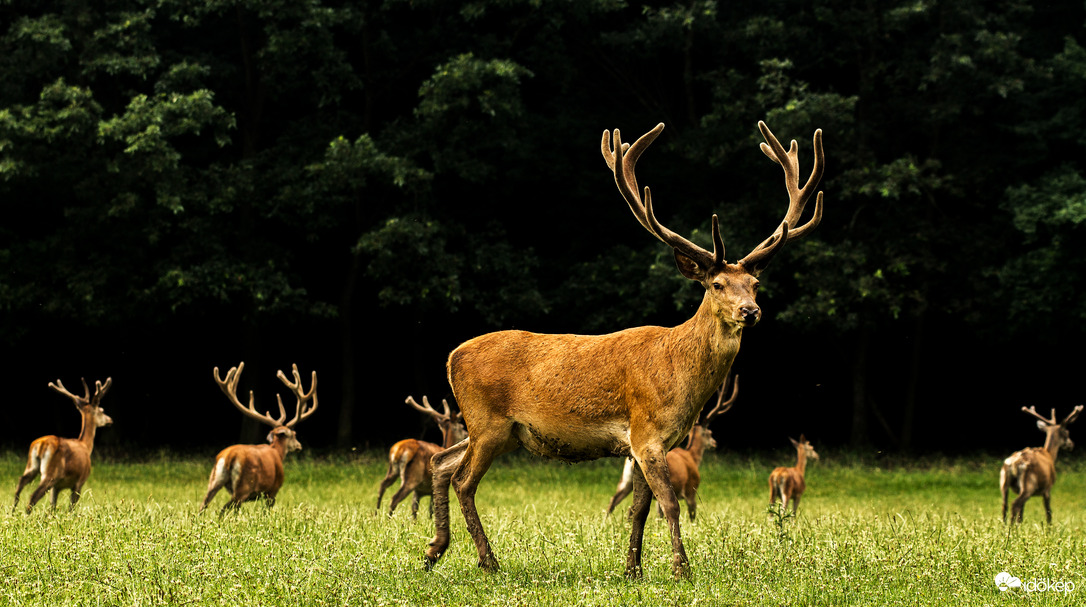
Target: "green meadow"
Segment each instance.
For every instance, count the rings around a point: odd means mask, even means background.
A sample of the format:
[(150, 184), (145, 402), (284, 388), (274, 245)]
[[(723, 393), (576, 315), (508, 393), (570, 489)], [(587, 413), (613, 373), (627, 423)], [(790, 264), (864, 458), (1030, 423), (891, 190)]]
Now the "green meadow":
[[(292, 455), (286, 463), (287, 481), (273, 510), (255, 502), (220, 518), (216, 513), (227, 497), (223, 491), (204, 515), (197, 514), (212, 458), (181, 459), (165, 454), (125, 461), (96, 453), (95, 470), (74, 513), (68, 513), (66, 491), (52, 514), (46, 497), (29, 516), (5, 507), (0, 519), (0, 605), (505, 605), (926, 605), (1072, 605), (1086, 602), (1086, 469), (1072, 455), (1061, 460), (1053, 496), (1054, 524), (1046, 527), (1041, 498), (1028, 502), (1023, 526), (1008, 529), (999, 519), (998, 456), (877, 460), (827, 455), (808, 467), (808, 489), (796, 518), (768, 513), (766, 477), (775, 465), (790, 465), (793, 456), (783, 450), (778, 457), (725, 453), (706, 456), (697, 522), (690, 524), (683, 509), (683, 534), (693, 573), (692, 580), (672, 581), (667, 527), (654, 513), (647, 523), (643, 580), (628, 581), (622, 576), (630, 529), (624, 515), (629, 497), (610, 519), (603, 514), (621, 470), (620, 459), (567, 465), (515, 453), (498, 460), (480, 487), (477, 503), (503, 570), (489, 575), (475, 567), (475, 552), (453, 497), (453, 546), (432, 572), (423, 571), (422, 554), (433, 531), (425, 499), (417, 522), (410, 519), (409, 499), (391, 517), (374, 515), (377, 486), (385, 471), (384, 453), (370, 452), (349, 456)], [(8, 480), (8, 505), (25, 458), (21, 452), (0, 453), (0, 476)], [(1023, 587), (999, 591), (994, 576), (1005, 571), (1021, 580)], [(23, 490), (21, 507), (33, 489)]]

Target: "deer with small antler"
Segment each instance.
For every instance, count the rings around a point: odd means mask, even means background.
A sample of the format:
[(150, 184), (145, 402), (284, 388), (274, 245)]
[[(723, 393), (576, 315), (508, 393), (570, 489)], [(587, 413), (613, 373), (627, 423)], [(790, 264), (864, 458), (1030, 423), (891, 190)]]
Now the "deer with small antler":
[[(410, 493), (414, 494), (411, 507), (412, 518), (416, 519), (421, 497), (432, 496), (432, 471), (431, 460), (434, 455), (452, 446), (467, 437), (467, 431), (458, 413), (451, 409), (447, 400), (442, 400), (444, 413), (438, 413), (430, 404), (426, 396), (423, 396), (423, 405), (420, 405), (409, 395), (404, 402), (430, 417), (437, 423), (443, 438), (441, 445), (415, 439), (407, 439), (399, 441), (390, 448), (387, 473), (380, 485), (376, 508), (379, 512), (384, 491), (399, 477), (402, 485), (391, 498), (388, 515), (392, 516), (397, 505)], [(430, 512), (432, 517), (433, 506), (431, 497)]]
[(109, 425), (113, 422), (100, 406), (101, 400), (112, 385), (111, 377), (104, 382), (95, 381), (95, 392), (92, 396), (85, 380), (82, 380), (85, 394), (81, 397), (68, 391), (59, 379), (54, 383), (49, 383), (48, 387), (72, 400), (81, 415), (82, 423), (80, 435), (75, 440), (50, 435), (41, 437), (33, 441), (29, 450), (27, 465), (18, 482), (14, 497), (13, 513), (17, 507), (20, 494), (26, 484), (40, 474), (41, 481), (31, 496), (26, 508), (28, 514), (47, 491), (51, 491), (51, 507), (55, 510), (60, 489), (70, 489), (70, 509), (74, 508), (80, 498), (83, 486), (91, 473), (91, 457), (97, 428)]
[(308, 392), (304, 390), (297, 365), (292, 366), (293, 382), (280, 370), (276, 375), (295, 395), (297, 402), (295, 416), (288, 421), (281, 396), (277, 395), (280, 417), (274, 418), (268, 413), (261, 414), (255, 410), (253, 391), (249, 395), (248, 407), (239, 402), (237, 388), (244, 366), (243, 362), (227, 372), (225, 380), (221, 378), (217, 367), (212, 371), (215, 381), (231, 403), (246, 416), (272, 427), (267, 437), (268, 445), (233, 445), (221, 451), (216, 457), (216, 462), (209, 479), (207, 492), (200, 508), (201, 513), (221, 488), (226, 488), (231, 497), (221, 510), (220, 515), (230, 508), (239, 508), (242, 503), (264, 496), (268, 508), (272, 507), (284, 480), (283, 461), (286, 453), (303, 449), (295, 434), (294, 426), (312, 415), (318, 407), (316, 370), (312, 372), (311, 385)]
[(800, 500), (806, 488), (805, 473), (807, 460), (818, 460), (819, 456), (810, 443), (806, 439), (802, 433), (799, 440), (789, 439), (797, 451), (797, 464), (793, 467), (778, 467), (772, 471), (769, 478), (770, 498), (770, 504), (774, 505), (779, 498), (782, 503), (781, 508), (786, 510), (791, 503), (792, 513), (796, 513)]
[[(732, 381), (732, 391), (728, 399), (724, 400), (727, 381), (718, 392), (715, 406), (704, 415), (699, 422), (692, 427), (685, 446), (673, 448), (666, 456), (673, 490), (678, 498), (684, 500), (687, 504), (689, 520), (694, 521), (696, 514), (696, 498), (701, 479), (699, 469), (704, 452), (716, 448), (717, 444), (708, 425), (717, 417), (730, 409), (737, 397), (738, 387), (738, 378), (736, 375)], [(607, 515), (611, 514), (616, 506), (633, 491), (634, 459), (626, 458), (621, 479), (608, 506)]]
[(1055, 464), (1060, 448), (1073, 449), (1074, 445), (1070, 438), (1067, 426), (1075, 421), (1083, 409), (1083, 404), (1075, 407), (1062, 422), (1057, 423), (1056, 410), (1052, 409), (1050, 418), (1046, 418), (1037, 413), (1034, 407), (1022, 407), (1022, 411), (1037, 418), (1037, 427), (1047, 435), (1043, 448), (1027, 448), (1016, 452), (1004, 460), (1000, 475), (1000, 488), (1002, 496), (1002, 518), (1005, 523), (1007, 519), (1008, 491), (1012, 490), (1019, 495), (1012, 504), (1011, 522), (1022, 523), (1024, 503), (1032, 496), (1039, 493), (1043, 496), (1047, 523), (1051, 524), (1052, 516), (1050, 501), (1052, 487), (1056, 479)]
[(637, 220), (648, 232), (671, 248), (680, 273), (706, 290), (695, 316), (676, 327), (641, 326), (605, 335), (539, 334), (516, 330), (494, 332), (466, 341), (449, 354), (447, 377), (469, 432), (469, 438), (434, 456), (434, 516), (436, 531), (426, 553), (426, 567), (432, 567), (448, 549), (450, 536), (448, 489), (453, 486), (481, 567), (491, 572), (499, 567), (475, 506), (476, 488), (496, 457), (522, 447), (540, 456), (574, 462), (610, 456), (633, 457), (637, 465), (634, 476), (632, 528), (626, 566), (627, 577), (641, 577), (642, 538), (652, 496), (658, 500), (667, 520), (671, 539), (673, 576), (686, 577), (691, 573), (680, 533), (679, 505), (671, 483), (666, 454), (686, 436), (706, 402), (726, 378), (738, 352), (743, 331), (759, 322), (761, 310), (755, 301), (759, 276), (786, 242), (805, 236), (819, 223), (822, 212), (822, 192), (815, 197), (814, 214), (805, 224), (799, 221), (824, 172), (821, 130), (814, 134), (814, 167), (805, 184), (800, 186), (798, 143), (786, 150), (763, 122), (757, 125), (765, 139), (760, 149), (783, 169), (790, 206), (776, 230), (739, 261), (727, 263), (716, 215), (712, 216), (712, 252), (693, 243), (663, 225), (655, 216), (650, 189), (645, 186), (643, 199), (634, 172), (638, 158), (664, 129), (662, 123), (630, 145), (622, 143), (618, 129), (603, 132), (600, 149), (618, 188)]

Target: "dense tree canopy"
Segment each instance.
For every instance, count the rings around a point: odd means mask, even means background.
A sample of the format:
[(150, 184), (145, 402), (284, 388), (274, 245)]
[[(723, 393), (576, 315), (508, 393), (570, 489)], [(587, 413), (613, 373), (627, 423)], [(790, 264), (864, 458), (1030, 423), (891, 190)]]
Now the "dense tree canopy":
[[(20, 411), (0, 442), (20, 445), (40, 433), (74, 433), (73, 415), (44, 389), (55, 378), (115, 379), (107, 405), (117, 424), (101, 441), (141, 448), (217, 445), (235, 440), (243, 423), (210, 381), (210, 370), (243, 361), (259, 402), (271, 405), (275, 370), (293, 364), (320, 373), (323, 409), (300, 432), (303, 442), (318, 447), (378, 445), (431, 432), (402, 401), (407, 394), (448, 397), (444, 359), (459, 342), (486, 331), (513, 327), (546, 332), (608, 332), (640, 324), (678, 324), (694, 313), (702, 290), (679, 275), (667, 250), (632, 219), (597, 151), (601, 130), (619, 127), (628, 141), (662, 121), (668, 126), (638, 167), (641, 181), (653, 185), (658, 213), (671, 228), (707, 244), (710, 215), (719, 212), (730, 259), (739, 257), (769, 234), (783, 215), (786, 200), (780, 171), (758, 151), (757, 120), (764, 119), (781, 139), (798, 139), (803, 170), (809, 170), (811, 133), (823, 128), (827, 158), (825, 218), (813, 237), (786, 247), (763, 278), (764, 323), (748, 331), (735, 369), (745, 377), (739, 403), (720, 424), (723, 445), (774, 447), (789, 433), (860, 447), (948, 450), (1038, 442), (1016, 410), (1022, 404), (1062, 408), (1078, 403), (1072, 371), (1082, 360), (1073, 347), (1086, 333), (1086, 104), (1086, 10), (1081, 3), (911, 0), (860, 4), (835, 0), (632, 2), (617, 0), (338, 1), (6, 0), (0, 3), (0, 306), (10, 399)], [(949, 410), (990, 423), (992, 429), (960, 443), (936, 414)]]

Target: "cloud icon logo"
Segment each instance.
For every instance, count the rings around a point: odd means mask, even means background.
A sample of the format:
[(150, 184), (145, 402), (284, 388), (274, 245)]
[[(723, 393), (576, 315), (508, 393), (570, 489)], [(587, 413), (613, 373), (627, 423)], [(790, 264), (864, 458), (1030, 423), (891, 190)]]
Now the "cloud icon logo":
[(996, 575), (994, 579), (999, 591), (1003, 592), (1011, 588), (1022, 588), (1022, 583), (1020, 578), (1013, 576), (1007, 572), (1003, 571)]

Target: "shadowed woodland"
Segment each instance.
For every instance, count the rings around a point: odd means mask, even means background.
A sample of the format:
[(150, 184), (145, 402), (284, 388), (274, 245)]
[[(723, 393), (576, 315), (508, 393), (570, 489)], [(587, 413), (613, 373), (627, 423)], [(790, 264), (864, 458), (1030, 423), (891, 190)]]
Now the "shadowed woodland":
[[(760, 119), (784, 142), (796, 138), (805, 176), (815, 129), (823, 129), (826, 160), (824, 217), (817, 232), (785, 248), (761, 279), (762, 322), (747, 331), (734, 368), (743, 378), (743, 394), (714, 434), (723, 448), (787, 448), (786, 436), (804, 434), (821, 445), (910, 452), (1017, 448), (1042, 441), (1018, 411), (1023, 405), (1063, 412), (1080, 403), (1086, 250), (1086, 7), (1081, 3), (893, 1), (655, 2), (528, 0), (338, 2), (125, 0), (55, 2), (8, 0), (0, 5), (0, 318), (9, 413), (0, 446), (20, 449), (41, 434), (76, 435), (71, 405), (46, 388), (48, 381), (115, 380), (104, 406), (115, 423), (97, 437), (102, 449), (212, 449), (237, 441), (262, 442), (266, 430), (242, 419), (213, 383), (211, 369), (247, 364), (240, 390), (254, 389), (258, 408), (274, 409), (278, 369), (319, 370), (321, 409), (298, 432), (305, 448), (387, 447), (402, 437), (440, 437), (403, 399), (450, 398), (445, 359), (460, 342), (488, 331), (512, 328), (555, 333), (605, 333), (643, 324), (675, 325), (692, 316), (704, 291), (677, 273), (670, 249), (649, 236), (631, 215), (598, 151), (601, 131), (619, 127), (629, 142), (661, 121), (667, 126), (638, 169), (664, 224), (708, 247), (710, 216), (717, 212), (729, 260), (744, 254), (773, 230), (787, 205), (780, 169), (758, 151)], [(963, 438), (957, 423), (968, 419), (979, 427)]]

